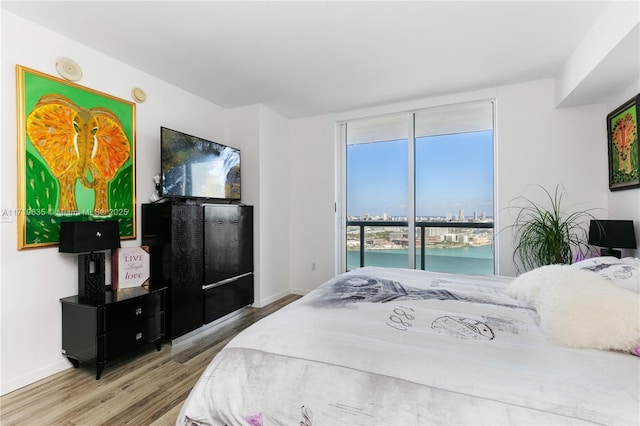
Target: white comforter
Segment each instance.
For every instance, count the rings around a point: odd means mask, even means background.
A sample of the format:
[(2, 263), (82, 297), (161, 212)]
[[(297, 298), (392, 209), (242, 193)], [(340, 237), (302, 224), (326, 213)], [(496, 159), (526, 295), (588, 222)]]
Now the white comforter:
[(553, 345), (539, 329), (537, 313), (503, 294), (509, 278), (451, 275), (418, 271), (367, 267), (336, 277), (301, 299), (245, 330), (218, 354), (200, 378), (182, 409), (175, 424), (222, 425), (414, 425), (437, 424), (591, 424), (640, 425), (640, 359), (630, 354), (583, 349), (569, 349)]

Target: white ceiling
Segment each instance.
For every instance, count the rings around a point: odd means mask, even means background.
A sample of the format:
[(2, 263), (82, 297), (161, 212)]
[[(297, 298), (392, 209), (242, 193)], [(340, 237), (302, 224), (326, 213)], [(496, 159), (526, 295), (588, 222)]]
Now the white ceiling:
[(366, 1), (220, 2), (216, 1), (176, 2), (162, 1), (60, 2), (2, 1), (3, 8), (226, 108), (262, 103), (286, 117), (294, 118), (355, 109), (479, 89), (555, 76), (608, 3), (600, 1), (456, 1), (370, 2)]

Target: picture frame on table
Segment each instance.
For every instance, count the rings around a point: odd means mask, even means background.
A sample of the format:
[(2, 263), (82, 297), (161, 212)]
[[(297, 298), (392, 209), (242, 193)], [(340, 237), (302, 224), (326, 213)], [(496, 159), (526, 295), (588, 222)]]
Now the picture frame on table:
[(640, 157), (640, 145), (638, 141), (638, 105), (640, 101), (640, 93), (617, 108), (607, 115), (608, 168), (609, 172), (609, 189), (613, 191), (640, 187), (639, 161)]

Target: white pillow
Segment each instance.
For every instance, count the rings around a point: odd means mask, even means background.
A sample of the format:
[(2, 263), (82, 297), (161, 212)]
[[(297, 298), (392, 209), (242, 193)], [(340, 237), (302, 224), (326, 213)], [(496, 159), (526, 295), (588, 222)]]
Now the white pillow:
[(640, 259), (629, 257), (621, 259), (613, 257), (596, 257), (583, 260), (572, 265), (575, 268), (592, 271), (606, 278), (615, 284), (627, 289), (640, 293)]
[(543, 331), (556, 343), (565, 346), (579, 348), (610, 349), (631, 351), (640, 344), (640, 295), (617, 286), (598, 274), (564, 265), (552, 265), (539, 268), (521, 275), (506, 290), (508, 295), (537, 310)]
[(529, 307), (536, 308), (540, 293), (543, 288), (553, 285), (561, 281), (562, 273), (567, 269), (567, 265), (549, 265), (541, 267), (520, 275), (511, 283), (505, 291), (509, 296), (519, 301)]

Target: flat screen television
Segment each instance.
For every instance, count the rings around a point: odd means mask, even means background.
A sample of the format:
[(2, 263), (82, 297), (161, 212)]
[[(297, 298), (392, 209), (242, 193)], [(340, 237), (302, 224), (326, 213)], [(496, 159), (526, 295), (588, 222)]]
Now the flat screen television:
[(201, 198), (239, 201), (241, 196), (240, 151), (241, 150), (174, 130), (161, 126), (161, 175), (160, 196), (168, 198)]

